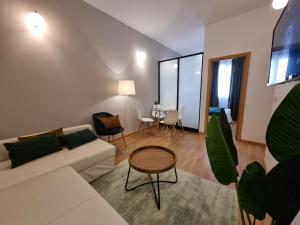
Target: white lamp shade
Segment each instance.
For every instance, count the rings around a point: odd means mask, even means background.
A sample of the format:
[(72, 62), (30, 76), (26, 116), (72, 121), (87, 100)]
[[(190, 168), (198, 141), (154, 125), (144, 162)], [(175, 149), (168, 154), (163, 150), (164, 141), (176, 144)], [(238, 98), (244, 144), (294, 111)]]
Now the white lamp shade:
[(119, 95), (126, 95), (124, 96), (134, 95), (136, 94), (135, 87), (135, 85), (134, 80), (121, 80), (119, 81), (119, 85), (118, 89)]

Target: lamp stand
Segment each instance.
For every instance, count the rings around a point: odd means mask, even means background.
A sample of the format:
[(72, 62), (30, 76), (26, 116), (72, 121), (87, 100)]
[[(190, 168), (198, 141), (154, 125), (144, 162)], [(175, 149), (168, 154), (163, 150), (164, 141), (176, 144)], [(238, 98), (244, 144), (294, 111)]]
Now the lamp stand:
[(126, 123), (127, 109), (127, 105), (128, 105), (131, 112), (132, 113), (133, 113), (132, 108), (132, 107), (129, 101), (129, 97), (128, 96), (124, 96), (126, 97), (125, 104), (124, 114), (123, 123), (123, 127), (125, 131)]
[(126, 97), (125, 104), (125, 108), (124, 112), (123, 125), (124, 123), (123, 127), (124, 125), (124, 130), (125, 132), (126, 122), (127, 108), (128, 96), (124, 96)]

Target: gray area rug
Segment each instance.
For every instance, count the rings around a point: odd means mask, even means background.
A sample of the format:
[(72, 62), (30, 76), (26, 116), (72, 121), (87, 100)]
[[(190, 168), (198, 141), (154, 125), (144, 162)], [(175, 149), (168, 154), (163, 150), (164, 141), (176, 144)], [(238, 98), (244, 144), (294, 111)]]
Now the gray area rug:
[[(181, 170), (177, 169), (178, 177), (178, 183), (174, 184), (164, 183), (160, 183), (161, 206), (161, 210), (157, 209), (155, 202), (153, 190), (151, 184), (139, 188), (129, 192), (125, 192), (125, 186), (128, 169), (128, 162), (123, 162), (117, 166), (114, 170), (91, 183), (95, 190), (131, 225), (224, 225), (238, 225), (238, 210), (235, 190), (230, 190), (226, 187), (221, 185), (190, 174)], [(150, 181), (148, 175), (140, 173), (132, 169), (129, 182), (129, 188), (141, 183)], [(160, 175), (161, 180), (166, 179), (174, 180), (174, 169)], [(155, 175), (152, 179), (156, 179)]]

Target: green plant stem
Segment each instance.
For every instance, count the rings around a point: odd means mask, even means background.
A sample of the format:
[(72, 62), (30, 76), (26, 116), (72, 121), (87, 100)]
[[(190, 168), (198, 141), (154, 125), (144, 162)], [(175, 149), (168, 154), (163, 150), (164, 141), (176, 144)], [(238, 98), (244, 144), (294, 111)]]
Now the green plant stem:
[(275, 225), (276, 223), (277, 222), (273, 219), (272, 218), (271, 225)]
[(242, 222), (243, 225), (246, 225), (244, 216), (243, 211), (240, 205), (239, 197), (238, 190), (238, 184), (236, 181), (235, 184), (237, 195), (239, 206), (241, 216)]
[(251, 219), (248, 213), (246, 211), (247, 220), (248, 218), (249, 225), (252, 225)]

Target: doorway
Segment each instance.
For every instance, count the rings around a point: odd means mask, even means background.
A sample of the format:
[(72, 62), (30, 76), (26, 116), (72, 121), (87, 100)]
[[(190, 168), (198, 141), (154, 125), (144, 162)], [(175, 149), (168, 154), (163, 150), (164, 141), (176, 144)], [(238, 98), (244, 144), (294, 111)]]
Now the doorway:
[(221, 109), (224, 109), (236, 140), (241, 141), (242, 140), (241, 135), (242, 129), (247, 86), (248, 77), (251, 54), (251, 52), (246, 52), (244, 53), (236, 54), (225, 56), (209, 59), (208, 70), (207, 92), (205, 120), (205, 132), (207, 132), (208, 121), (210, 116), (219, 114)]

